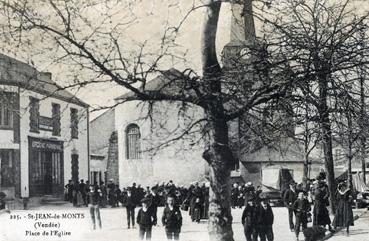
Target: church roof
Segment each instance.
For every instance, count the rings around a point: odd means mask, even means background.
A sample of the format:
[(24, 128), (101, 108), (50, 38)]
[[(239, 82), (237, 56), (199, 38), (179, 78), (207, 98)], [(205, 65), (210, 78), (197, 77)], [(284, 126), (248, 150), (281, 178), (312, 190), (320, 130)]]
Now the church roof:
[[(304, 153), (302, 143), (301, 143), (290, 138), (283, 138), (279, 140), (279, 145), (272, 147), (264, 146), (259, 149), (252, 152), (244, 153), (241, 154), (241, 161), (248, 163), (304, 163)], [(309, 159), (312, 163), (317, 164), (324, 164), (321, 160), (314, 157), (310, 155)]]
[[(183, 75), (180, 71), (174, 68), (170, 69), (162, 72), (162, 74), (149, 81), (147, 81), (145, 85), (144, 90), (153, 91), (162, 91), (162, 93), (177, 93), (181, 91), (183, 91), (182, 84), (183, 86), (183, 78), (182, 80)], [(135, 94), (132, 92), (128, 92), (116, 98), (115, 100), (124, 99), (128, 97), (132, 96)], [(143, 87), (142, 87), (138, 89), (143, 89)]]
[(76, 104), (85, 107), (89, 105), (79, 99), (74, 95), (55, 83), (51, 78), (51, 74), (37, 71), (34, 67), (10, 57), (0, 53), (0, 84), (3, 84), (17, 86), (42, 94), (68, 102)]

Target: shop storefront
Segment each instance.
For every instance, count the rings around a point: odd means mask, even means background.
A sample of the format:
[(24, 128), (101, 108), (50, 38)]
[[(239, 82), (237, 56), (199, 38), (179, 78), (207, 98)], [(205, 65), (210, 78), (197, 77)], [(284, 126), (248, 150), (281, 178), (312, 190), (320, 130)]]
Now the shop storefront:
[(47, 195), (62, 195), (64, 186), (63, 182), (64, 178), (63, 144), (63, 142), (59, 141), (29, 137), (29, 186), (30, 196)]

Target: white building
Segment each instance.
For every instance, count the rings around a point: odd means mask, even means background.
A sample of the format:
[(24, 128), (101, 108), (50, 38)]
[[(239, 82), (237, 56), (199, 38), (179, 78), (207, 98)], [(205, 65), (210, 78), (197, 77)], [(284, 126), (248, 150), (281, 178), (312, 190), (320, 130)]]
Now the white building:
[(89, 170), (88, 119), (88, 105), (76, 98), (70, 93), (59, 88), (51, 79), (51, 74), (39, 72), (34, 68), (26, 64), (4, 55), (0, 54), (0, 136), (1, 190), (11, 197), (31, 197), (47, 195), (59, 196), (63, 195), (64, 185), (70, 180), (88, 179)]
[[(149, 104), (141, 101), (131, 101), (118, 105), (112, 109), (105, 112), (90, 123), (91, 135), (91, 153), (97, 153), (107, 158), (107, 171), (105, 180), (114, 179), (114, 182), (122, 186), (128, 186), (135, 182), (139, 184), (152, 186), (154, 183), (172, 180), (177, 184), (186, 185), (194, 181), (205, 181), (207, 169), (207, 163), (203, 160), (202, 155), (204, 148), (204, 143), (199, 132), (194, 135), (185, 136), (177, 141), (171, 141), (184, 132), (190, 123), (203, 117), (203, 112), (199, 107), (189, 106), (187, 111), (183, 111), (181, 102), (173, 102), (163, 101), (155, 103), (148, 116)], [(152, 90), (162, 88), (178, 74), (177, 70), (171, 69), (147, 83), (146, 89)], [(117, 98), (118, 102), (126, 97), (129, 93)], [(168, 91), (174, 91), (170, 86)]]

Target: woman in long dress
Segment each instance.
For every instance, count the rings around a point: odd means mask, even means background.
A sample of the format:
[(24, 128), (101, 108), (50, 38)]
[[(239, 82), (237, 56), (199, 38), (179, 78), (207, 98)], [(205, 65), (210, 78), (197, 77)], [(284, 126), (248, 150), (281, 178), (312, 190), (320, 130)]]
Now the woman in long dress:
[(354, 221), (352, 207), (352, 199), (353, 199), (350, 188), (349, 187), (348, 188), (346, 183), (340, 183), (338, 186), (336, 196), (337, 201), (336, 212), (334, 222), (334, 228), (339, 227), (346, 227), (346, 233), (349, 234), (349, 227), (354, 225)]
[(324, 226), (328, 225), (329, 230), (332, 231), (331, 225), (331, 221), (329, 216), (329, 212), (327, 208), (329, 193), (328, 188), (324, 181), (317, 181), (314, 193), (315, 199), (313, 213), (313, 224), (314, 226), (321, 225), (319, 226)]

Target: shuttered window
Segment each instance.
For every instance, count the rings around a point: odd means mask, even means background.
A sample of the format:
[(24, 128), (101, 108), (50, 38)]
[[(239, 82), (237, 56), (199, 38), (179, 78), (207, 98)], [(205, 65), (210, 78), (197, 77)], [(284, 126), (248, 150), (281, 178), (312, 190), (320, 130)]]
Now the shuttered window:
[(13, 120), (12, 122), (13, 117), (12, 102), (11, 94), (9, 93), (4, 92), (0, 92), (0, 128), (12, 128), (13, 124)]
[(78, 116), (78, 110), (73, 108), (70, 109), (71, 126), (71, 138), (74, 139), (78, 139), (78, 121), (79, 123)]
[(126, 132), (126, 155), (127, 159), (141, 159), (141, 143), (140, 139), (141, 139), (140, 131), (139, 127), (135, 124), (131, 124), (127, 127)]

